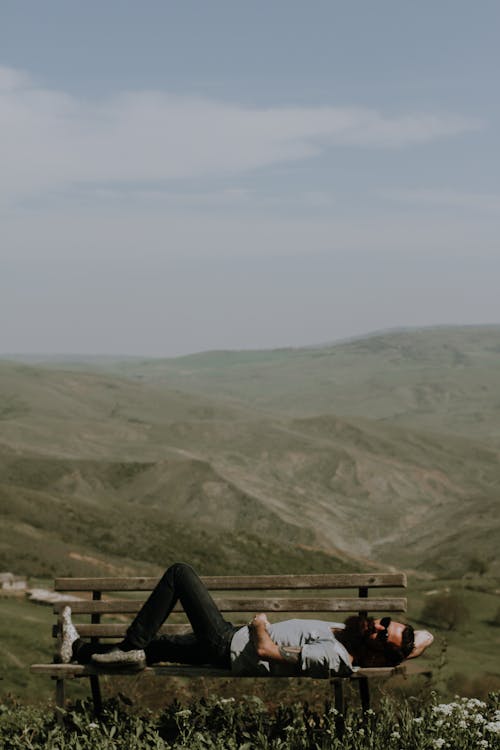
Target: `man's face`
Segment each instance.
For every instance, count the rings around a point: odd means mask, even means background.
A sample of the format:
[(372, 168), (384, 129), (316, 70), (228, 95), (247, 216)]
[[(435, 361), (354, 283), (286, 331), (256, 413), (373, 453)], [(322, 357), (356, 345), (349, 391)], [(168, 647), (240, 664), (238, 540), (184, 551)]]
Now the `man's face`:
[(395, 621), (389, 618), (382, 618), (380, 619), (374, 619), (374, 631), (369, 637), (374, 639), (378, 638), (394, 645), (399, 648), (401, 648), (403, 640), (403, 632), (407, 626), (403, 623)]

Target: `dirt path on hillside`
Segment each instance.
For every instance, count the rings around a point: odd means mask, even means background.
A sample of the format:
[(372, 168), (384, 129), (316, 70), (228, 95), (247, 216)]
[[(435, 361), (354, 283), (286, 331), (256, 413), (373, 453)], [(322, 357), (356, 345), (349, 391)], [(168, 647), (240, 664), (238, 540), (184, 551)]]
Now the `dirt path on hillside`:
[(14, 654), (6, 649), (0, 645), (0, 652), (7, 660), (11, 662), (11, 664), (19, 668), (24, 668), (27, 666), (19, 660)]

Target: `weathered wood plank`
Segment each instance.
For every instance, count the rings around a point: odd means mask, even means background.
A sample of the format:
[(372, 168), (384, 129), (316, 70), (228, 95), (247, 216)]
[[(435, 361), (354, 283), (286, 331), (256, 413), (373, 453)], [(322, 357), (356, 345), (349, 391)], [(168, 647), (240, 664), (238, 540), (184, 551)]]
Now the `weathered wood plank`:
[[(35, 664), (30, 666), (30, 671), (35, 674), (42, 674), (61, 679), (69, 679), (93, 675), (106, 674), (132, 675), (137, 676), (138, 672), (124, 669), (111, 669), (89, 665), (67, 664)], [(143, 672), (163, 676), (173, 676), (196, 677), (200, 676), (211, 677), (223, 677), (228, 678), (233, 676), (231, 670), (205, 666), (175, 665), (157, 665), (144, 668)], [(386, 678), (396, 674), (405, 674), (407, 667), (403, 664), (396, 667), (378, 668), (363, 668), (354, 673), (350, 678), (358, 679), (362, 677), (375, 678)], [(296, 679), (296, 677), (283, 678), (286, 679)], [(264, 679), (269, 678), (265, 675)]]
[[(371, 573), (367, 574), (326, 574), (292, 575), (234, 576), (202, 576), (201, 579), (210, 590), (262, 590), (352, 588), (363, 587), (383, 588), (406, 587), (407, 582), (405, 573)], [(152, 577), (113, 578), (109, 577), (91, 578), (77, 578), (57, 577), (55, 581), (55, 591), (147, 591), (153, 589), (159, 579)]]
[[(220, 598), (214, 597), (215, 603), (221, 612), (256, 612), (263, 611), (268, 613), (277, 612), (297, 613), (302, 612), (355, 612), (367, 609), (368, 602), (370, 612), (381, 611), (406, 611), (407, 601), (405, 597), (365, 598), (342, 598), (336, 597), (326, 598)], [(120, 614), (129, 614), (137, 612), (144, 602), (137, 600), (128, 600), (110, 599), (98, 601), (81, 601), (72, 603), (72, 612), (78, 614)], [(59, 613), (64, 607), (66, 603), (55, 603), (54, 612)], [(178, 603), (173, 611), (182, 611), (182, 607)]]

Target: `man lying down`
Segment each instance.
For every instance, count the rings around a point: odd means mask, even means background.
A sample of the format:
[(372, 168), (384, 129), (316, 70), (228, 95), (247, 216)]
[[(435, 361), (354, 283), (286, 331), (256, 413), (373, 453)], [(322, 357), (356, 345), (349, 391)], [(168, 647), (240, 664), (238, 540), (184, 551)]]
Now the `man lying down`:
[[(433, 636), (426, 630), (413, 630), (412, 626), (384, 617), (377, 619), (359, 616), (348, 617), (344, 623), (319, 620), (292, 619), (270, 624), (265, 613), (256, 614), (247, 626), (235, 626), (224, 619), (208, 591), (193, 569), (184, 563), (177, 563), (169, 567), (127, 630), (125, 638), (120, 644), (92, 643), (82, 640), (71, 618), (71, 608), (65, 607), (62, 613), (62, 636), (59, 654), (59, 661), (121, 668), (142, 669), (148, 664), (165, 662), (212, 666), (229, 669), (236, 675), (301, 675), (314, 677), (347, 676), (360, 667), (393, 667), (405, 659), (417, 657), (433, 642)], [(181, 603), (192, 627), (192, 633), (180, 635), (157, 634), (177, 602)]]

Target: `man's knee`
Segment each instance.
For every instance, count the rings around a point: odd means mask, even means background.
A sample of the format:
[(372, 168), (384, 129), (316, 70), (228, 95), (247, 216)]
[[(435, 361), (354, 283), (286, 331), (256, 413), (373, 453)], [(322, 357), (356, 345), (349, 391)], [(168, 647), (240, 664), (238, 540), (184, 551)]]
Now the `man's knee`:
[(181, 562), (177, 562), (168, 567), (164, 575), (172, 580), (177, 580), (187, 574), (189, 575), (195, 573), (194, 569), (188, 564)]

